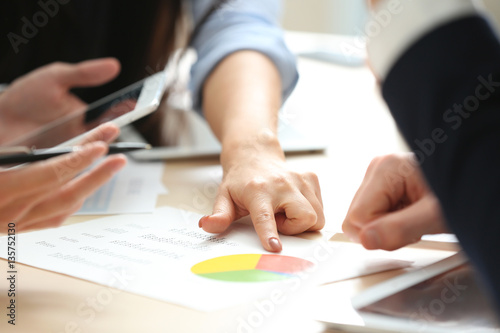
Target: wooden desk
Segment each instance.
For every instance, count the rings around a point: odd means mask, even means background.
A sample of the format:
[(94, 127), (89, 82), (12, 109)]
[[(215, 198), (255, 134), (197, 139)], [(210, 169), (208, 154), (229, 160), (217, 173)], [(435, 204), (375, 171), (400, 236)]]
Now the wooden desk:
[[(300, 83), (289, 100), (285, 114), (290, 122), (298, 125), (306, 133), (318, 133), (330, 143), (325, 154), (295, 156), (288, 158), (288, 162), (294, 169), (314, 171), (319, 175), (323, 193), (327, 222), (323, 235), (327, 237), (340, 230), (344, 215), (370, 161), (374, 156), (401, 150), (403, 146), (387, 110), (377, 93), (375, 81), (366, 67), (349, 68), (307, 59), (299, 59)], [(14, 329), (6, 323), (4, 312), (7, 299), (7, 291), (3, 286), (0, 291), (0, 308), (4, 309), (0, 321), (0, 332), (104, 332), (237, 332), (239, 319), (251, 313), (247, 305), (210, 313), (204, 313), (140, 296), (115, 290), (89, 282), (23, 265), (18, 265), (18, 299), (17, 325)], [(159, 196), (158, 206), (168, 205), (205, 214), (211, 212), (216, 187), (223, 173), (216, 159), (205, 159), (198, 161), (179, 161), (167, 163), (163, 180), (171, 194)], [(269, 327), (279, 331), (300, 332), (320, 332), (324, 330), (307, 316), (297, 323), (282, 310), (279, 316), (267, 318), (261, 328)], [(363, 279), (357, 279), (326, 286), (324, 291), (333, 293), (342, 292), (345, 297), (367, 285), (358, 281), (373, 282), (398, 273), (390, 272)], [(289, 33), (288, 37), (291, 43), (301, 44), (305, 40), (328, 44), (338, 42), (338, 37), (296, 34)], [(329, 302), (337, 302), (336, 309), (341, 309), (346, 298), (331, 296)], [(104, 301), (90, 312), (87, 305), (99, 298)], [(73, 217), (66, 223), (76, 223), (88, 218)], [(240, 327), (241, 332), (250, 331)], [(0, 266), (4, 266), (5, 261), (0, 261)]]

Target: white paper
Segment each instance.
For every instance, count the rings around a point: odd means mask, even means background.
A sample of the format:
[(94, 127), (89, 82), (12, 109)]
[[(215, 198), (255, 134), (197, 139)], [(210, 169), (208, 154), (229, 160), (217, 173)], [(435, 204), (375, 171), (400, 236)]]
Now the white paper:
[[(424, 249), (405, 247), (393, 251), (377, 250), (367, 250), (361, 244), (342, 241), (330, 241), (329, 244), (335, 251), (338, 257), (331, 259), (335, 261), (335, 265), (322, 265), (320, 273), (321, 275), (316, 281), (323, 283), (333, 282), (377, 273), (390, 270), (405, 268), (412, 266), (413, 268), (426, 266), (455, 254), (456, 250), (440, 250)], [(347, 270), (338, 271), (336, 267), (348, 267)]]
[[(381, 257), (376, 254), (371, 254), (367, 252), (359, 253), (353, 253), (344, 248), (340, 248), (339, 257), (330, 265), (322, 265), (321, 275), (317, 279), (318, 282), (323, 284), (345, 280), (359, 277), (386, 271), (410, 267), (413, 263), (413, 261), (388, 258)], [(342, 259), (341, 253), (347, 255)]]
[[(268, 253), (263, 249), (257, 236), (251, 225), (235, 224), (229, 234), (211, 235), (200, 229), (197, 224), (201, 215), (191, 213), (171, 208), (163, 208), (150, 215), (131, 215), (113, 216), (58, 228), (17, 235), (18, 243), (18, 262), (80, 278), (157, 299), (204, 311), (216, 310), (264, 295), (271, 288), (282, 282), (264, 282), (250, 283), (217, 281), (198, 276), (191, 272), (192, 266), (206, 259), (233, 254), (255, 253), (259, 254)], [(282, 254), (298, 256), (308, 251), (311, 241), (286, 236), (282, 239), (285, 249)], [(1, 248), (6, 248), (5, 237), (0, 240)]]
[[(327, 240), (315, 241), (281, 235), (283, 246), (282, 255), (305, 259), (315, 264), (312, 268), (284, 280), (261, 282), (231, 282), (214, 280), (194, 274), (190, 269), (197, 263), (221, 256), (240, 254), (269, 254), (262, 247), (252, 225), (245, 223), (234, 223), (229, 232), (218, 235), (210, 235), (197, 227), (200, 215), (168, 207), (163, 207), (150, 214), (112, 216), (63, 227), (17, 235), (18, 262), (87, 280), (164, 301), (204, 311), (210, 311), (269, 296), (277, 291), (285, 293), (300, 285), (310, 285), (312, 280), (317, 285), (318, 272), (322, 272), (319, 283), (335, 281), (388, 269), (388, 265), (378, 265), (377, 260), (373, 261), (376, 265), (361, 264), (353, 260), (345, 260), (347, 251), (341, 249), (342, 244), (331, 247)], [(1, 237), (0, 248), (6, 248), (6, 237)], [(0, 253), (0, 257), (5, 257), (5, 253)]]
[(454, 234), (444, 233), (441, 234), (425, 235), (422, 237), (422, 240), (433, 241), (437, 242), (454, 243), (458, 243), (458, 240)]
[(137, 213), (152, 213), (155, 208), (158, 194), (166, 193), (166, 188), (162, 185), (163, 167), (163, 162), (137, 162), (129, 158), (126, 166), (106, 184), (85, 201), (81, 209), (74, 215), (97, 215), (114, 214)]

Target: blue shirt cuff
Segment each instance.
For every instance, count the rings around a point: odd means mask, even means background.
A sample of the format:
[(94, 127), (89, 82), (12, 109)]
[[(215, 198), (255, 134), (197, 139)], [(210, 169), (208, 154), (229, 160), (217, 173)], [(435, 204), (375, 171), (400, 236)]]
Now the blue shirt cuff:
[(198, 60), (191, 69), (191, 75), (190, 88), (192, 92), (194, 109), (201, 110), (202, 98), (202, 87), (204, 82), (214, 68), (227, 56), (237, 51), (250, 50), (260, 52), (270, 58), (276, 66), (281, 77), (283, 103), (293, 90), (298, 80), (298, 73), (296, 67), (296, 60), (285, 44), (282, 30), (266, 16), (255, 13), (246, 13), (227, 11), (221, 13), (215, 13), (213, 18), (206, 23), (193, 45), (198, 53)]

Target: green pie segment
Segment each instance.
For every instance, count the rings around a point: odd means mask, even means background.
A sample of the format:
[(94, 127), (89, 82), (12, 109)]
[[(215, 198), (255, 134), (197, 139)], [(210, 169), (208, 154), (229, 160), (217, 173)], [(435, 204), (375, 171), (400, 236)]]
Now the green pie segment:
[(242, 282), (254, 282), (275, 281), (282, 280), (290, 278), (290, 275), (264, 271), (258, 270), (240, 270), (238, 271), (229, 271), (213, 273), (200, 274), (198, 275), (207, 278), (221, 281)]
[(242, 282), (252, 282), (275, 281), (284, 280), (295, 276), (299, 273), (313, 266), (310, 261), (303, 259), (294, 257), (271, 254), (238, 254), (218, 257), (206, 260), (192, 266), (191, 271), (195, 274), (202, 277), (221, 281)]

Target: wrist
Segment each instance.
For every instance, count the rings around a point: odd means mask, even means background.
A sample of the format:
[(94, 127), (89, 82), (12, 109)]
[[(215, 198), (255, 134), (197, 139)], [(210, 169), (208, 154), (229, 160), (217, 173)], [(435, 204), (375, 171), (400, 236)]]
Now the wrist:
[(227, 170), (236, 164), (240, 164), (244, 161), (253, 161), (256, 159), (273, 159), (281, 162), (285, 160), (285, 156), (275, 132), (268, 128), (264, 128), (259, 131), (244, 135), (240, 133), (233, 135), (227, 135), (225, 140), (222, 141), (222, 149), (220, 159), (224, 170)]

